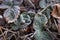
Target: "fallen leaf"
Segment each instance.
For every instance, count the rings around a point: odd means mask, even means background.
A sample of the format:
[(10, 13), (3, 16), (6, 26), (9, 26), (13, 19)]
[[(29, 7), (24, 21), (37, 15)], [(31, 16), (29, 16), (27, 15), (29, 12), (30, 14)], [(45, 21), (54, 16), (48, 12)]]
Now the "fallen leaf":
[(51, 15), (55, 18), (57, 19), (58, 24), (57, 29), (58, 27), (58, 31), (60, 34), (60, 5), (59, 4), (55, 4)]
[(60, 5), (59, 4), (55, 4), (51, 15), (56, 18), (60, 19)]

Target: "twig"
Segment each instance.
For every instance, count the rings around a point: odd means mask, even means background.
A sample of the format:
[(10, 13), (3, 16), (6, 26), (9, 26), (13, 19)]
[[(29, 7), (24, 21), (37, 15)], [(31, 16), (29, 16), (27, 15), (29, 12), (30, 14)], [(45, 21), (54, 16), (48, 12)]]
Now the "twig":
[(3, 27), (0, 27), (3, 29), (13, 33), (16, 34), (16, 32), (15, 32)]
[(43, 12), (49, 7), (52, 5), (50, 4), (48, 5), (46, 6), (48, 7), (46, 7), (42, 10), (37, 13), (38, 15), (39, 13), (39, 15)]
[(52, 40), (57, 39), (56, 35), (54, 35), (47, 27), (46, 30), (50, 33), (52, 38), (54, 39)]
[(28, 40), (32, 40), (28, 37), (27, 38)]
[(16, 36), (17, 35), (13, 34), (6, 39), (10, 39), (13, 35), (14, 36), (16, 40)]
[(33, 34), (34, 33), (30, 33), (30, 34), (23, 36), (19, 37), (22, 38), (24, 38), (25, 36), (25, 38)]
[(57, 29), (58, 31), (58, 26), (54, 18), (54, 22)]
[(5, 33), (5, 32), (1, 34), (0, 37), (4, 35)]
[(46, 7), (42, 10), (40, 11), (41, 13), (47, 9), (47, 8), (51, 6), (51, 4), (48, 4), (50, 5), (46, 5), (48, 6)]
[[(0, 30), (2, 34), (4, 33), (3, 32), (0, 26)], [(4, 39), (5, 40), (6, 40), (5, 36), (3, 35)]]
[(28, 0), (28, 1), (35, 9), (35, 5), (30, 1), (32, 0)]
[(34, 34), (29, 38), (32, 38), (36, 33), (35, 31)]

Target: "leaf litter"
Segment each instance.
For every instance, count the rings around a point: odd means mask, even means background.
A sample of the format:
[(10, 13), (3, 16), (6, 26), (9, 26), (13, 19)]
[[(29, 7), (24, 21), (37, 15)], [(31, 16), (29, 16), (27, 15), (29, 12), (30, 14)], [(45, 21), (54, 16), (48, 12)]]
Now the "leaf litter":
[(0, 0), (0, 40), (60, 40), (60, 0)]

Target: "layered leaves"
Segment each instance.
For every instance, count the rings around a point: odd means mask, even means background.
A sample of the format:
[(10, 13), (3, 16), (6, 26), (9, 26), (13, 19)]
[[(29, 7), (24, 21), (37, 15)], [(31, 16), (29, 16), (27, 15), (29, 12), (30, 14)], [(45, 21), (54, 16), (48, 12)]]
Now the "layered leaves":
[(22, 13), (17, 20), (16, 22), (15, 20), (15, 24), (20, 26), (20, 28), (24, 28), (28, 26), (31, 22), (30, 16), (25, 13)]

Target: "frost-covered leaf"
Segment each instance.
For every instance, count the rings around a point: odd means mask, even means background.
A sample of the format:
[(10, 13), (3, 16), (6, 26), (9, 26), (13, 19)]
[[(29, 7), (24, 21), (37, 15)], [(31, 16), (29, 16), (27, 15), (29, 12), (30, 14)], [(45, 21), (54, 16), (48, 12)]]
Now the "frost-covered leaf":
[(43, 30), (43, 27), (46, 25), (47, 21), (47, 17), (45, 15), (41, 13), (41, 15), (35, 15), (33, 26), (36, 31), (36, 35), (35, 36), (36, 40), (51, 40), (51, 38), (48, 34), (48, 33)]
[(13, 0), (4, 0), (2, 4), (4, 5), (13, 6)]
[(18, 5), (18, 6), (22, 4), (23, 0), (14, 0), (14, 5)]
[(20, 26), (16, 25), (13, 23), (11, 24), (10, 25), (12, 30), (18, 30)]
[(15, 20), (15, 24), (18, 25), (23, 28), (26, 27), (31, 23), (30, 16), (25, 13), (22, 13), (18, 19), (17, 20), (16, 22)]
[(51, 10), (49, 9), (46, 10), (46, 15), (49, 20), (50, 18), (50, 14)]
[(53, 10), (51, 14), (54, 18), (60, 19), (60, 5), (59, 4), (55, 4)]
[(33, 10), (30, 10), (30, 12), (29, 10), (27, 14), (31, 17), (29, 18), (33, 19), (35, 15), (35, 11)]
[(35, 15), (34, 21), (34, 25), (33, 23), (35, 29), (38, 29), (39, 27), (39, 29), (43, 27), (41, 26), (45, 26), (47, 22), (47, 17), (43, 14), (39, 15)]
[(41, 8), (45, 8), (47, 5), (46, 1), (45, 0), (41, 0), (39, 3), (39, 5)]
[(16, 21), (20, 13), (20, 8), (17, 6), (12, 7), (14, 8), (10, 8), (5, 11), (3, 15), (8, 23), (11, 23), (15, 21), (15, 19)]
[(35, 15), (34, 13), (30, 13), (27, 15), (29, 15), (31, 19), (33, 19)]
[(2, 4), (4, 5), (13, 6), (15, 5), (20, 6), (22, 4), (23, 0), (4, 0)]
[(52, 40), (51, 36), (45, 31), (37, 30), (36, 31), (35, 39), (38, 40)]
[(47, 9), (44, 13), (49, 20), (50, 18), (50, 14), (51, 10), (49, 9)]
[(46, 0), (47, 4), (48, 3), (52, 2), (52, 0)]

